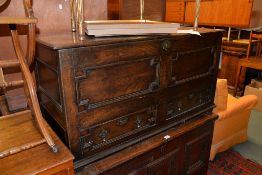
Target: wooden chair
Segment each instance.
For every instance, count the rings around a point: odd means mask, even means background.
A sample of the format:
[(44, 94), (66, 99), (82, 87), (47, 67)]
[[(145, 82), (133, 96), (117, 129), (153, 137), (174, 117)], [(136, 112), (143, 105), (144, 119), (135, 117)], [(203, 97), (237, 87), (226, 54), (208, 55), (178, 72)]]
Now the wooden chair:
[[(235, 83), (234, 96), (236, 96), (237, 92), (238, 85), (240, 77), (241, 72), (243, 68), (251, 68), (255, 69), (262, 70), (262, 56), (261, 58), (262, 50), (262, 34), (255, 34), (252, 32), (251, 31), (250, 36), (249, 43), (247, 53), (247, 57), (244, 59), (239, 60), (237, 72)], [(255, 56), (250, 56), (250, 53), (252, 48), (252, 44), (256, 44), (256, 52)]]
[[(33, 62), (35, 50), (35, 33), (37, 20), (34, 16), (30, 0), (24, 0), (27, 17), (23, 18), (5, 17), (0, 17), (0, 24), (5, 24), (9, 25), (10, 30), (14, 48), (17, 58), (18, 59), (6, 60), (0, 59), (0, 88), (4, 91), (9, 88), (12, 88), (20, 86), (24, 86), (25, 93), (28, 101), (29, 110), (24, 111), (6, 115), (0, 117), (0, 159), (8, 156), (37, 146), (44, 143), (48, 144), (53, 152), (58, 152), (58, 147), (53, 140), (49, 134), (44, 120), (42, 116), (37, 97), (35, 83), (29, 68)], [(25, 57), (22, 50), (19, 40), (17, 29), (17, 25), (28, 25), (28, 47), (27, 56)], [(21, 73), (22, 71), (23, 80), (8, 82), (5, 80), (3, 68), (9, 68), (12, 67), (20, 67)], [(30, 132), (37, 129), (34, 127), (37, 127), (38, 133)], [(7, 113), (2, 111), (1, 113), (3, 114)], [(0, 4), (3, 4), (3, 0), (2, 2)], [(28, 134), (33, 133), (35, 134)]]

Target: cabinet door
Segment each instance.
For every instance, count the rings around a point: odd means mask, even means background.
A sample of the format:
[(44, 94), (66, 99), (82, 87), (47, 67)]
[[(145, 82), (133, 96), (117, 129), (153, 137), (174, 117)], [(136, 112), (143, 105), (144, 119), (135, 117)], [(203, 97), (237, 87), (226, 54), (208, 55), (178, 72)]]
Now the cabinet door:
[(203, 132), (204, 126), (201, 133), (198, 133), (198, 136), (194, 135), (194, 134), (186, 141), (185, 146), (185, 173), (188, 175), (203, 175), (206, 173), (208, 164), (209, 153), (212, 136), (212, 131), (206, 127), (207, 131)]
[(178, 174), (178, 156), (179, 152), (177, 151), (180, 149), (175, 149), (175, 150), (154, 161), (147, 166), (147, 175), (171, 175)]

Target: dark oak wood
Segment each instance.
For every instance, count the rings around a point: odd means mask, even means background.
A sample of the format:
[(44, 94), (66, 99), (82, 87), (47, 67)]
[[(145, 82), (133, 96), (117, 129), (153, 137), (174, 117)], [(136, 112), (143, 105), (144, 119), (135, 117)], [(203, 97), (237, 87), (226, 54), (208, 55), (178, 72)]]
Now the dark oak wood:
[[(131, 147), (123, 150), (113, 155), (82, 168), (76, 173), (79, 175), (91, 174), (93, 175), (98, 174), (115, 175), (113, 174), (124, 175), (128, 174), (143, 175), (149, 175), (153, 174), (155, 175), (194, 174), (201, 175), (206, 173), (209, 156), (208, 151), (210, 148), (215, 117), (217, 116), (214, 115), (210, 116), (204, 116), (201, 118), (190, 122), (169, 130)], [(170, 136), (166, 139), (163, 137)]]
[[(76, 157), (75, 168), (81, 167), (112, 154), (175, 126), (185, 123), (193, 118), (201, 118), (202, 114), (212, 112), (214, 105), (213, 101), (216, 81), (221, 40), (222, 35), (221, 31), (216, 30), (200, 29), (201, 36), (185, 34), (119, 37), (104, 37), (100, 38), (86, 37), (85, 41), (80, 41), (77, 37), (69, 33), (44, 36), (39, 36), (36, 49), (37, 63), (37, 73), (39, 96), (41, 100), (41, 105), (46, 114), (47, 119), (51, 120), (55, 128)], [(172, 159), (173, 153), (166, 160)]]

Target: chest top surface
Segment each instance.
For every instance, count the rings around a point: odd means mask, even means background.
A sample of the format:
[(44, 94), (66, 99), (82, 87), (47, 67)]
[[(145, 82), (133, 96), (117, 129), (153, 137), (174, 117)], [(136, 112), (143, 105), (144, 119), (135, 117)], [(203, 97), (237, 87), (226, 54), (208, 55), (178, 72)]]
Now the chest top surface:
[[(188, 37), (192, 35), (190, 34), (185, 34), (177, 33), (173, 34), (155, 35), (145, 35), (127, 36), (99, 37), (85, 36), (85, 40), (80, 40), (77, 34), (77, 33), (68, 32), (66, 33), (55, 34), (39, 35), (37, 38), (37, 43), (48, 47), (55, 50), (71, 48), (82, 47), (109, 44), (128, 42), (132, 42), (145, 40), (160, 39), (171, 38)], [(213, 29), (199, 28), (198, 32), (199, 31), (202, 36), (202, 34), (211, 33), (218, 33), (223, 31), (219, 29)], [(193, 28), (182, 28), (186, 30), (192, 29)]]

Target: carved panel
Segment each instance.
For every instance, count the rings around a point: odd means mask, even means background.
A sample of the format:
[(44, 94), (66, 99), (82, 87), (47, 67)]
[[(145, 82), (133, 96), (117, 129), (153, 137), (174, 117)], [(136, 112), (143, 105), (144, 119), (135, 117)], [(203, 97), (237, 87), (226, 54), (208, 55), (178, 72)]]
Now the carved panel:
[(38, 89), (40, 93), (42, 93), (51, 100), (60, 111), (62, 110), (61, 94), (59, 80), (58, 73), (56, 69), (52, 68), (52, 66), (49, 66), (49, 64), (42, 62), (39, 60), (37, 60), (37, 73), (36, 73), (38, 81)]
[(152, 127), (156, 125), (157, 115), (157, 111), (156, 107), (150, 107), (148, 108), (142, 109), (133, 113), (113, 119), (109, 121), (103, 122), (85, 129), (84, 128), (80, 129), (83, 136), (80, 139), (83, 154), (84, 152), (90, 152), (94, 151), (98, 149), (102, 149), (107, 146), (111, 144), (116, 144), (120, 141), (140, 132)]
[(206, 105), (206, 104), (211, 102), (210, 89), (204, 89), (206, 90), (196, 91), (198, 92), (193, 92), (185, 96), (181, 96), (176, 98), (177, 99), (173, 101), (169, 103), (168, 104), (167, 116), (166, 120), (174, 119), (175, 118), (194, 110)]
[(128, 99), (134, 97), (152, 92), (158, 89), (159, 85), (159, 57), (152, 57), (148, 58), (144, 58), (133, 61), (125, 61), (89, 68), (83, 68), (84, 75), (75, 78), (76, 86), (77, 104), (79, 108), (79, 111), (90, 109), (106, 105)]
[(167, 101), (166, 114), (166, 120), (185, 120), (192, 115), (196, 115), (196, 111), (201, 111), (202, 113), (210, 111), (210, 110), (213, 106), (211, 84), (212, 78), (211, 76), (207, 76), (202, 78), (196, 79), (186, 83), (171, 87), (168, 94), (169, 96)]
[(207, 155), (204, 153), (207, 153), (209, 151), (211, 135), (210, 131), (206, 131), (199, 136), (189, 141), (185, 144), (185, 152), (186, 158), (185, 162), (186, 168), (186, 174), (190, 175), (197, 174), (202, 174), (203, 169), (207, 166)]
[[(215, 51), (214, 47), (207, 47), (203, 48), (200, 48), (188, 51), (174, 52), (171, 55), (172, 64), (171, 65), (171, 73), (170, 80), (172, 85), (182, 84), (183, 83), (197, 79), (213, 74), (214, 70), (214, 66), (215, 66), (213, 62), (214, 60), (214, 51)], [(183, 67), (183, 69), (180, 68)]]
[(177, 174), (178, 167), (178, 163), (177, 163), (179, 156), (178, 157), (179, 151), (179, 149), (176, 149), (171, 152), (165, 155), (158, 159), (147, 165), (147, 175), (172, 175)]
[[(124, 42), (126, 43), (124, 44), (120, 43), (114, 44), (101, 45), (97, 46), (84, 47), (76, 49), (74, 61), (74, 66), (76, 69), (76, 76), (80, 76), (82, 74), (81, 72), (83, 68), (90, 68), (95, 66), (99, 66), (111, 64), (118, 62), (129, 61), (133, 61), (138, 60), (144, 58), (154, 57), (161, 54), (160, 53), (159, 41), (155, 40), (151, 40), (149, 41)], [(100, 39), (103, 40), (103, 38)]]

